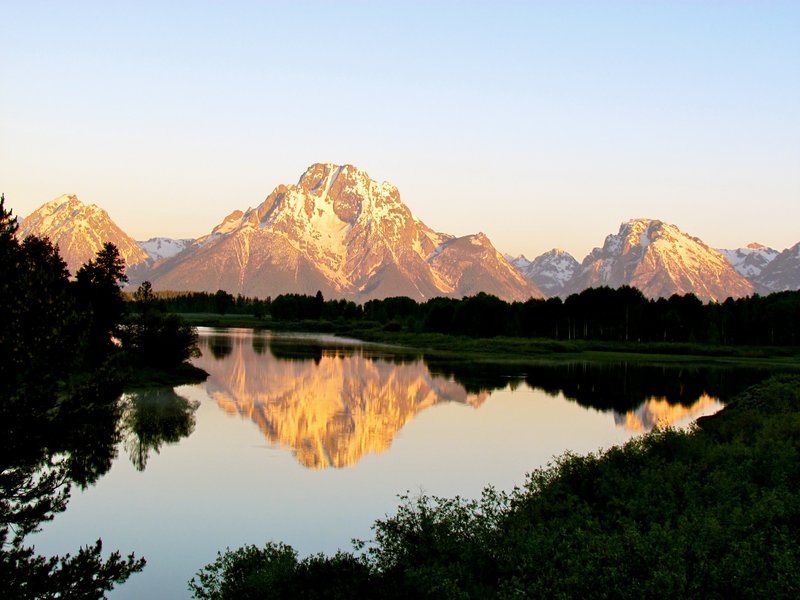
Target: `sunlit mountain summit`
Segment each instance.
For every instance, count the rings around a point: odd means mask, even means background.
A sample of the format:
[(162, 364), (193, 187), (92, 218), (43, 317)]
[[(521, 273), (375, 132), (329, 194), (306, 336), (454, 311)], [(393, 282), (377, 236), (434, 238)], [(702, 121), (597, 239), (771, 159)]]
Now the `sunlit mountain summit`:
[(214, 291), (218, 289), (263, 297), (286, 293), (314, 294), (318, 289), (327, 297), (346, 297), (361, 301), (392, 296), (405, 296), (420, 300), (438, 296), (460, 297), (482, 291), (510, 300), (523, 300), (543, 294), (511, 266), (483, 234), (458, 237), (434, 231), (411, 213), (393, 183), (373, 181), (366, 172), (355, 166), (318, 163), (308, 168), (295, 185), (279, 185), (258, 207), (231, 212), (211, 233), (198, 239), (183, 252), (157, 265), (150, 277), (156, 289)]
[(22, 238), (32, 235), (49, 238), (58, 247), (60, 255), (65, 261), (69, 270), (73, 275), (84, 264), (94, 258), (105, 242), (112, 242), (118, 249), (128, 268), (143, 264), (148, 257), (135, 241), (113, 222), (106, 211), (93, 204), (83, 204), (75, 194), (65, 194), (41, 206), (23, 220), (18, 235)]
[(73, 273), (108, 241), (115, 244), (126, 262), (131, 287), (150, 279), (156, 290), (226, 292), (264, 298), (289, 293), (313, 295), (320, 290), (326, 298), (346, 298), (359, 302), (403, 295), (421, 301), (440, 296), (458, 298), (484, 292), (512, 302), (544, 297), (565, 297), (591, 287), (635, 286), (648, 298), (667, 298), (674, 294), (693, 294), (705, 302), (800, 289), (800, 243), (780, 252), (758, 244), (731, 250), (717, 250), (672, 224), (655, 219), (638, 218), (623, 223), (580, 262), (564, 250), (554, 249), (531, 260), (501, 254), (483, 232), (459, 237), (433, 230), (411, 213), (394, 184), (372, 180), (366, 172), (352, 165), (317, 163), (309, 167), (295, 185), (278, 185), (258, 207), (232, 211), (209, 233), (196, 239), (153, 238), (135, 243), (99, 206), (83, 204), (75, 195), (65, 195), (45, 204), (23, 219), (19, 234), (45, 236), (57, 244)]

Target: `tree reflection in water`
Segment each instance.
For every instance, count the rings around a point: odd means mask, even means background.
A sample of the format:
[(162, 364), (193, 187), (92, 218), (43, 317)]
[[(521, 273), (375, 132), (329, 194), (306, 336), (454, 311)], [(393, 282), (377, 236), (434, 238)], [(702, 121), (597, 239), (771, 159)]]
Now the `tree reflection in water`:
[(107, 472), (116, 454), (117, 443), (121, 440), (119, 422), (121, 413), (118, 382), (109, 373), (100, 373), (67, 382), (58, 392), (50, 386), (26, 386), (27, 395), (8, 395), (4, 400), (0, 430), (3, 451), (0, 455), (0, 586), (9, 597), (90, 597), (96, 597), (144, 567), (144, 559), (134, 559), (132, 553), (125, 560), (116, 551), (103, 560), (101, 540), (80, 549), (75, 555), (44, 557), (36, 554), (34, 548), (25, 545), (26, 537), (66, 508), (73, 485), (84, 488), (94, 483)]
[(124, 445), (132, 463), (139, 472), (145, 469), (151, 451), (158, 454), (163, 444), (174, 444), (184, 437), (188, 437), (193, 432), (195, 425), (195, 413), (200, 403), (190, 401), (179, 395), (171, 388), (141, 390), (123, 395), (121, 424), (124, 437)]
[(231, 338), (224, 335), (215, 335), (208, 338), (208, 347), (213, 357), (217, 360), (222, 360), (231, 354), (233, 348)]

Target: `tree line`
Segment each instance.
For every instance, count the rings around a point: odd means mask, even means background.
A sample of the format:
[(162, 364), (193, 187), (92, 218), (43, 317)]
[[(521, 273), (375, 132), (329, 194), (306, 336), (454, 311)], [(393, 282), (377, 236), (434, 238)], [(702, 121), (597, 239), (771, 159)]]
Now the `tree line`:
[(319, 291), (315, 296), (287, 294), (263, 300), (240, 296), (235, 297), (221, 290), (214, 293), (158, 293), (165, 310), (177, 312), (209, 312), (253, 315), (279, 321), (321, 320), (372, 323), (387, 331), (404, 331), (414, 333), (437, 333), (477, 337), (512, 337), (629, 342), (669, 342), (738, 345), (797, 345), (800, 341), (800, 291), (777, 292), (766, 296), (755, 296), (705, 304), (692, 294), (674, 295), (669, 298), (648, 299), (636, 288), (625, 286), (616, 289), (606, 287), (590, 288), (566, 298), (532, 299), (525, 302), (507, 302), (486, 293), (460, 299), (439, 297), (420, 302), (403, 296), (372, 300), (360, 305), (344, 299), (325, 300)]
[[(173, 372), (197, 351), (195, 331), (175, 317), (160, 312), (148, 302), (146, 289), (137, 298), (141, 311), (129, 317), (121, 289), (126, 280), (123, 261), (115, 245), (108, 243), (71, 278), (59, 251), (48, 239), (31, 236), (19, 241), (17, 221), (0, 194), (0, 588), (8, 598), (97, 598), (144, 567), (143, 559), (114, 552), (104, 555), (100, 540), (79, 549), (74, 555), (44, 557), (26, 542), (28, 536), (65, 509), (73, 486), (90, 486), (109, 469), (124, 431), (132, 432), (138, 462), (145, 463), (146, 453), (167, 438), (163, 425), (153, 434), (146, 434), (143, 415), (153, 413), (121, 400), (122, 390), (131, 374), (149, 367)], [(191, 422), (190, 407), (184, 411), (184, 422)], [(127, 417), (129, 425), (120, 424)]]

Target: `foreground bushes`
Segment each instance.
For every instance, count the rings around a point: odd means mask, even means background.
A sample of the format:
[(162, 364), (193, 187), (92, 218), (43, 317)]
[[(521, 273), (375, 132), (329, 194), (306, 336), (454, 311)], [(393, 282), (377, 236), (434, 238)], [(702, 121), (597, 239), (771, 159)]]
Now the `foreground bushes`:
[(579, 456), (566, 454), (549, 467), (531, 472), (524, 486), (508, 494), (487, 488), (480, 500), (404, 496), (396, 514), (374, 523), (375, 539), (357, 544), (357, 554), (318, 555), (299, 560), (291, 547), (270, 542), (262, 550), (252, 546), (223, 553), (189, 583), (198, 598), (408, 598), (503, 598), (554, 597), (621, 598), (662, 597), (744, 598), (797, 596), (800, 591), (800, 545), (797, 538), (800, 520), (800, 377), (780, 376), (749, 389), (717, 416), (702, 419), (691, 432), (660, 430), (598, 455)]

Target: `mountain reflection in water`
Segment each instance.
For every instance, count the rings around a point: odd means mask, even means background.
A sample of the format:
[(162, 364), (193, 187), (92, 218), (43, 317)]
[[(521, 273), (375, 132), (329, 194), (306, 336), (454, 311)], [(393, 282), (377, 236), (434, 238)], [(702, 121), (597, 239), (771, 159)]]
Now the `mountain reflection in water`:
[(494, 390), (526, 386), (561, 395), (586, 407), (611, 412), (616, 425), (635, 431), (649, 431), (655, 426), (685, 424), (701, 415), (713, 413), (722, 406), (720, 401), (759, 375), (720, 376), (707, 369), (683, 369), (578, 363), (517, 367), (465, 364), (448, 365), (426, 360), (415, 354), (399, 354), (373, 346), (322, 336), (287, 336), (241, 330), (200, 330), (200, 345), (203, 355), (194, 363), (211, 374), (205, 385), (207, 392), (224, 411), (253, 420), (268, 441), (291, 449), (301, 465), (314, 469), (355, 465), (365, 454), (387, 451), (398, 432), (420, 412), (433, 405), (454, 402), (479, 408)]
[(361, 347), (328, 347), (272, 339), (267, 342), (270, 352), (263, 352), (264, 337), (232, 336), (224, 361), (208, 354), (210, 338), (200, 335), (200, 345), (204, 355), (194, 363), (211, 374), (205, 386), (208, 393), (225, 411), (251, 418), (271, 442), (292, 448), (299, 462), (309, 468), (343, 467), (355, 464), (366, 453), (380, 453), (388, 449), (396, 433), (419, 412), (440, 402), (456, 402), (478, 407), (489, 395), (485, 393), (468, 394), (463, 386), (450, 379), (432, 375), (421, 359), (397, 363), (381, 358), (373, 358)]

